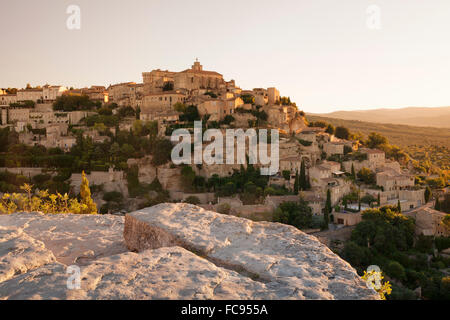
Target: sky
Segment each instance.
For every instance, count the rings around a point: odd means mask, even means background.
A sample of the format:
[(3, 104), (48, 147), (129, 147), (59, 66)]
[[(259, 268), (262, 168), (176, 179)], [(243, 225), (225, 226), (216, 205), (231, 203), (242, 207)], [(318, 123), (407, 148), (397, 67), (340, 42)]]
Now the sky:
[[(420, 106), (450, 106), (450, 0), (298, 0), (288, 1), (242, 0), (238, 1), (192, 0), (159, 1), (155, 0), (0, 0), (0, 87), (24, 87), (28, 82), (34, 86), (47, 84), (80, 87), (111, 84), (130, 81), (142, 82), (142, 72), (157, 69), (180, 71), (188, 69), (197, 57), (206, 70), (216, 71), (224, 75), (225, 80), (235, 79), (237, 85), (244, 89), (276, 86), (283, 96), (289, 96), (305, 112), (323, 113), (342, 110)], [(71, 4), (81, 8), (80, 30), (71, 30), (66, 26), (70, 15), (66, 11)]]

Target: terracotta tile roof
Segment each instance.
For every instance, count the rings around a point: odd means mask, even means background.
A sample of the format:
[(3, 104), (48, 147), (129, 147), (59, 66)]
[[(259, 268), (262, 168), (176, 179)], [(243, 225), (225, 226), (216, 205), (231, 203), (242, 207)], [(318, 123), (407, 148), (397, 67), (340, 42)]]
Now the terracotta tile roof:
[(186, 70), (179, 72), (182, 73), (187, 73), (200, 74), (209, 75), (220, 76), (222, 77), (223, 75), (217, 72), (212, 71), (196, 70), (190, 69), (186, 69)]

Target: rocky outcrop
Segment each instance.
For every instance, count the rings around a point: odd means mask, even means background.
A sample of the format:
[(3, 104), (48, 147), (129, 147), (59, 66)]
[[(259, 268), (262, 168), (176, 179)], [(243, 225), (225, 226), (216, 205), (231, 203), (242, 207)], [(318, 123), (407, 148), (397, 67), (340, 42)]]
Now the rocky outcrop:
[(0, 282), (2, 282), (10, 279), (17, 275), (55, 261), (56, 260), (53, 254), (50, 250), (46, 249), (43, 243), (25, 234), (22, 229), (16, 229), (0, 227)]
[(310, 236), (291, 226), (276, 223), (256, 222), (232, 216), (223, 215), (187, 204), (162, 204), (157, 206), (128, 214), (125, 219), (124, 237), (128, 248), (136, 252), (170, 246), (180, 246), (205, 258), (217, 265), (270, 285), (275, 291), (278, 299), (361, 299), (376, 298), (376, 294), (368, 288), (350, 265), (338, 257), (314, 237)]
[[(0, 299), (218, 299), (378, 299), (377, 294), (368, 289), (352, 268), (315, 239), (292, 227), (273, 223), (257, 223), (244, 219), (219, 214), (186, 204), (162, 204), (157, 206), (129, 214), (125, 218), (111, 215), (51, 215), (18, 213), (10, 215), (0, 215)], [(70, 275), (67, 271), (69, 266), (79, 266), (81, 285), (80, 289), (69, 289), (67, 285)]]

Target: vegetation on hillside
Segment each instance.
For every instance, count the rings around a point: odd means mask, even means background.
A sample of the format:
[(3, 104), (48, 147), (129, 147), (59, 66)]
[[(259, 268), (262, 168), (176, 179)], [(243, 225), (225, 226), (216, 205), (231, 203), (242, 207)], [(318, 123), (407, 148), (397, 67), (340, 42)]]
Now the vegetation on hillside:
[(450, 129), (435, 128), (427, 127), (416, 127), (404, 125), (372, 123), (353, 120), (344, 120), (311, 115), (307, 115), (308, 120), (315, 123), (320, 121), (332, 124), (334, 126), (341, 126), (350, 128), (355, 136), (360, 137), (364, 140), (372, 133), (375, 132), (387, 138), (390, 143), (395, 145), (391, 151), (393, 157), (402, 157), (402, 151), (415, 161), (415, 165), (422, 168), (427, 171), (432, 172), (433, 168), (445, 171), (450, 170)]
[(75, 198), (70, 198), (66, 192), (64, 195), (58, 192), (54, 194), (47, 191), (49, 190), (38, 190), (32, 185), (25, 183), (20, 187), (21, 193), (4, 193), (0, 200), (0, 213), (5, 214), (11, 214), (17, 212), (41, 212), (47, 214), (73, 213), (74, 214), (97, 214), (97, 208), (91, 197), (91, 194), (88, 180), (83, 171), (82, 182), (80, 189), (79, 199)]
[(363, 212), (362, 221), (353, 230), (350, 241), (346, 242), (338, 254), (352, 265), (362, 275), (370, 265), (377, 265), (393, 283), (393, 289), (390, 299), (418, 299), (413, 290), (422, 287), (421, 298), (426, 299), (450, 299), (450, 288), (448, 284), (449, 279), (445, 274), (444, 270), (450, 267), (450, 259), (434, 253), (435, 248), (439, 251), (450, 247), (450, 238), (420, 236), (416, 239), (414, 220), (401, 214), (396, 206), (386, 206), (379, 209), (370, 209)]

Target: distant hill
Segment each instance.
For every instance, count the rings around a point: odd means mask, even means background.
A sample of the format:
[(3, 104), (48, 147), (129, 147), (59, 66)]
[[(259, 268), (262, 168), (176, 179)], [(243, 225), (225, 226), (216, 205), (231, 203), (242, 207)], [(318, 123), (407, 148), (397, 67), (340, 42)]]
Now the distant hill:
[(446, 169), (450, 168), (450, 128), (445, 128), (423, 127), (395, 124), (376, 123), (353, 120), (346, 120), (307, 114), (306, 118), (309, 122), (316, 121), (324, 121), (335, 126), (343, 126), (349, 128), (351, 132), (360, 132), (367, 137), (372, 132), (376, 132), (388, 138), (389, 142), (402, 148), (411, 156), (417, 160), (422, 160), (429, 159), (435, 165), (442, 169)]
[(416, 107), (408, 107), (410, 108), (392, 109), (379, 109), (369, 110), (347, 111), (340, 111), (324, 114), (316, 114), (316, 115), (330, 118), (334, 118), (348, 120), (356, 120), (379, 123), (384, 123), (401, 124), (413, 126), (427, 127), (450, 128), (450, 107), (438, 107), (434, 108)]

